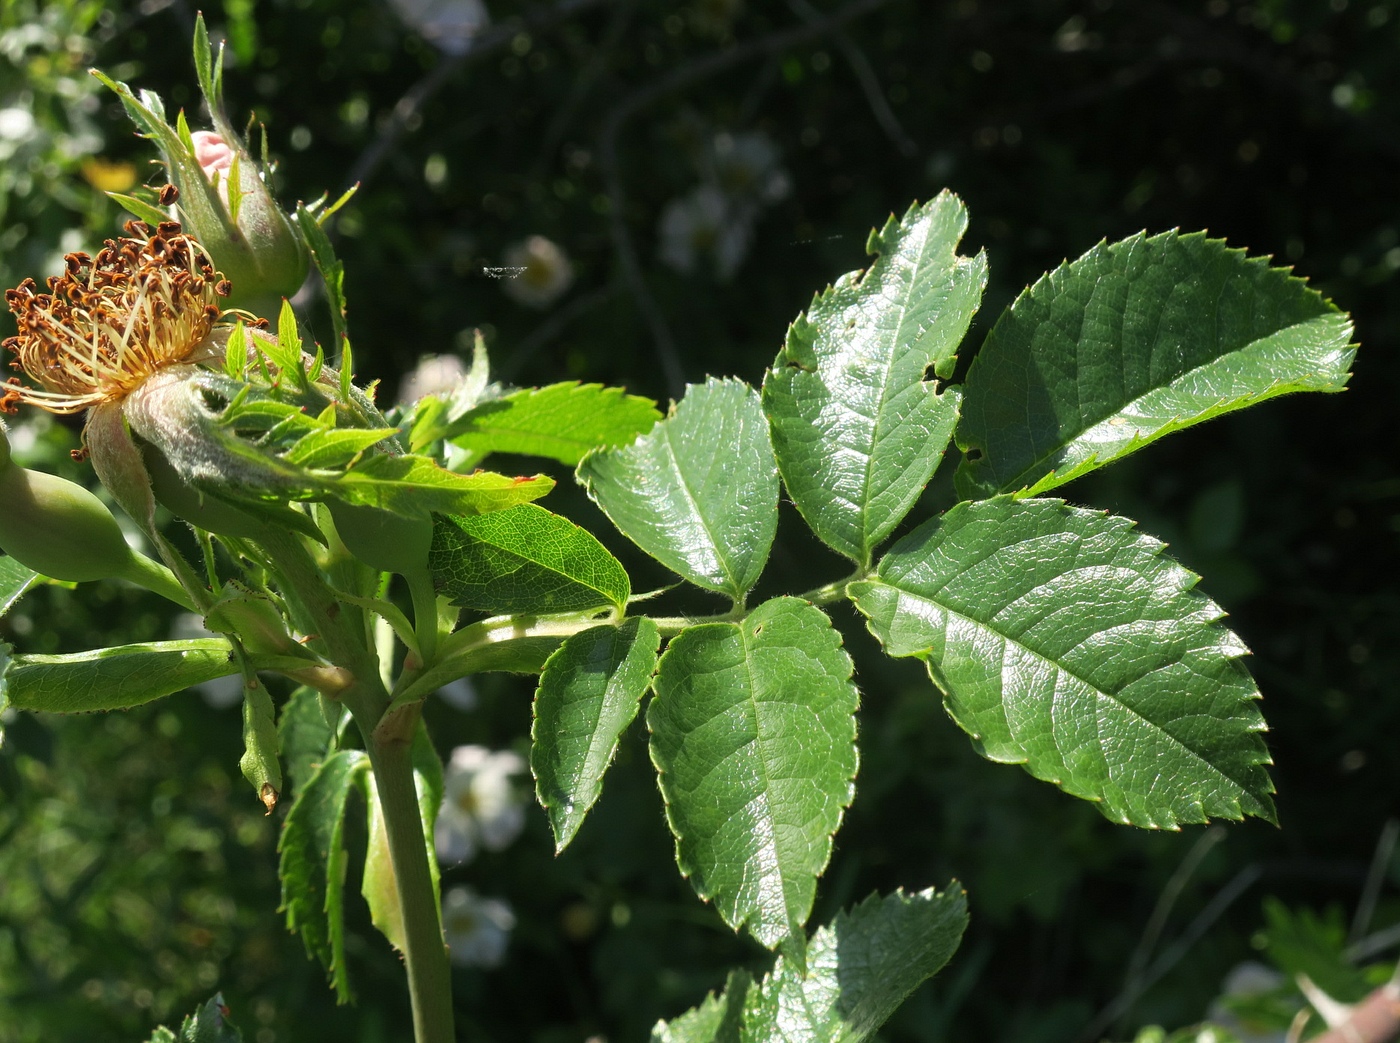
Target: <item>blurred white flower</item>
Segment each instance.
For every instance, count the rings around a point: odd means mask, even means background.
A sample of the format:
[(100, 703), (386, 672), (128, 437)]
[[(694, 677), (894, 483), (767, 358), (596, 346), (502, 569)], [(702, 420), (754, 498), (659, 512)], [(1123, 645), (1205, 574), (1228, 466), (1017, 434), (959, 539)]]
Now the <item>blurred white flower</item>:
[(715, 182), (722, 191), (733, 198), (767, 204), (779, 202), (788, 195), (791, 187), (787, 173), (780, 164), (781, 155), (776, 144), (762, 131), (737, 134), (721, 133), (714, 136), (711, 145), (711, 161), (713, 165)]
[(390, 4), (403, 21), (440, 50), (449, 55), (461, 55), (470, 50), (474, 38), (490, 24), (490, 16), (482, 0), (390, 0)]
[(468, 745), (455, 748), (445, 769), (443, 802), (435, 827), (435, 847), (439, 860), (445, 864), (465, 863), (475, 857), (478, 850), (501, 851), (517, 838), (524, 826), (526, 793), (515, 785), (514, 779), (525, 772), (526, 766), (523, 758), (512, 751), (494, 751), (482, 746)]
[(718, 279), (727, 280), (732, 277), (747, 250), (751, 239), (756, 209), (752, 204), (738, 203), (713, 185), (701, 185), (684, 197), (671, 201), (663, 210), (660, 222), (660, 256), (664, 263), (685, 274), (693, 273), (703, 264), (711, 266)]
[(562, 248), (551, 240), (539, 235), (533, 235), (507, 248), (503, 260), (502, 287), (507, 296), (523, 306), (542, 309), (549, 306), (566, 292), (572, 284), (574, 276), (572, 265)]
[(458, 886), (450, 889), (443, 895), (442, 909), (444, 933), (452, 961), (460, 965), (492, 968), (501, 965), (516, 918), (509, 903), (502, 899), (482, 897), (468, 887)]
[(12, 106), (0, 109), (0, 138), (17, 141), (29, 138), (36, 128), (36, 122), (31, 112), (25, 108)]
[(1232, 998), (1249, 997), (1269, 993), (1287, 983), (1285, 976), (1276, 969), (1255, 961), (1244, 961), (1231, 968), (1223, 983), (1221, 996), (1211, 1007), (1207, 1015), (1209, 1021), (1232, 1032), (1241, 1043), (1285, 1043), (1287, 1033), (1279, 1029), (1271, 1029), (1249, 1024), (1230, 1009), (1227, 1001)]
[(476, 690), (469, 678), (464, 677), (453, 680), (437, 690), (437, 694), (449, 705), (462, 712), (470, 712), (476, 708), (478, 700)]
[[(243, 678), (237, 673), (198, 684), (194, 686), (206, 703), (217, 709), (223, 709), (239, 704), (243, 697)], [(207, 629), (201, 616), (193, 613), (181, 613), (174, 618), (171, 628), (171, 639), (182, 640), (218, 636)]]
[(467, 375), (467, 369), (461, 359), (454, 355), (425, 355), (420, 357), (416, 366), (404, 378), (400, 386), (397, 400), (401, 405), (408, 406), (429, 394), (444, 397), (454, 390)]

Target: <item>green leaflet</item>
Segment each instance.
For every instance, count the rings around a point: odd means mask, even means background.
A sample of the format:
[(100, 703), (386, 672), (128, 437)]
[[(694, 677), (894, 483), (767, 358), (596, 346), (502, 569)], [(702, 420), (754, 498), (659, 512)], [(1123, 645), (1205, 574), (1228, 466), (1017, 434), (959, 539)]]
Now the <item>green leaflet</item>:
[(288, 929), (300, 934), (309, 954), (326, 968), (339, 1003), (353, 1000), (345, 961), (343, 911), (344, 889), (347, 856), (343, 843), (344, 821), (348, 797), (370, 765), (362, 750), (342, 750), (327, 757), (311, 780), (302, 789), (288, 814), (279, 843), (279, 873), (282, 883), (282, 909), (286, 914)]
[(1353, 356), (1351, 320), (1298, 278), (1198, 233), (1139, 234), (1112, 245), (1099, 244), (1077, 260), (1046, 275), (1021, 295), (996, 323), (968, 373), (957, 443), (969, 456), (957, 474), (959, 492), (967, 498), (1021, 490), (1032, 496), (1119, 458), (1167, 434), (1211, 418), (1292, 391), (1342, 391)]
[(547, 476), (511, 477), (490, 472), (479, 472), (463, 475), (447, 470), (428, 457), (404, 455), (394, 456), (380, 454), (365, 457), (340, 475), (323, 475), (327, 491), (352, 504), (379, 508), (409, 517), (428, 518), (434, 512), (449, 514), (474, 514), (500, 510), (537, 499), (553, 489), (554, 481)]
[(630, 582), (621, 564), (585, 529), (532, 503), (503, 510), (471, 516), (441, 516), (435, 524), (428, 566), (439, 592), (459, 605), (490, 613), (522, 613), (545, 614), (577, 611), (609, 605), (622, 610), (630, 594)]
[(10, 556), (0, 554), (0, 617), (4, 616), (29, 589), (38, 576), (35, 572), (26, 568)]
[(567, 639), (545, 664), (533, 708), (531, 760), (538, 799), (548, 813), (558, 852), (567, 847), (601, 792), (603, 776), (615, 753), (620, 737), (634, 718), (656, 665), (661, 633), (648, 617), (636, 617), (618, 626), (593, 627)]
[[(368, 837), (361, 892), (370, 909), (372, 921), (399, 953), (405, 952), (405, 936), (400, 898), (396, 882), (385, 824), (374, 785), (374, 774), (371, 770), (360, 777), (367, 808)], [(433, 840), (435, 823), (443, 799), (443, 770), (425, 725), (419, 720), (412, 753), (415, 785), (421, 826), (427, 850), (428, 862), (435, 896), (439, 890), (439, 869)]]
[(807, 946), (808, 962), (804, 972), (780, 954), (771, 972), (758, 984), (746, 975), (732, 975), (722, 997), (709, 996), (701, 1006), (668, 1024), (659, 1024), (652, 1032), (652, 1043), (810, 1043), (859, 1043), (871, 1037), (914, 989), (938, 972), (957, 950), (967, 923), (966, 899), (960, 888), (939, 894), (931, 889), (911, 895), (898, 891), (886, 897), (872, 895), (854, 908), (841, 912), (829, 926), (818, 929)]
[(1198, 579), (1164, 554), (1162, 543), (1139, 532), (1130, 520), (1066, 506), (1061, 500), (1000, 498), (960, 504), (901, 539), (880, 562), (877, 579), (851, 584), (851, 596), (890, 655), (922, 657), (943, 694), (948, 712), (990, 760), (1023, 764), (1031, 774), (1093, 802), (1113, 821), (1156, 828), (1250, 814), (1274, 821), (1257, 689), (1240, 659), (1248, 650), (1220, 621), (1222, 610), (1194, 588)]
[(227, 1020), (228, 1010), (224, 1003), (223, 996), (219, 993), (210, 998), (194, 1015), (187, 1016), (183, 1019), (178, 1036), (163, 1026), (156, 1029), (146, 1043), (242, 1043), (243, 1036), (234, 1025)]
[(626, 445), (655, 424), (662, 417), (650, 399), (626, 394), (622, 388), (564, 382), (537, 389), (526, 389), (476, 406), (436, 434), (481, 457), (497, 451), (547, 457), (573, 467), (594, 448)]
[(283, 706), (278, 721), (278, 735), (288, 786), (288, 797), (296, 799), (318, 770), (335, 743), (336, 730), (331, 720), (338, 720), (344, 711), (340, 704), (325, 699), (309, 687), (298, 687)]
[(222, 637), (132, 644), (67, 655), (15, 655), (4, 675), (6, 689), (0, 693), (0, 710), (6, 706), (38, 712), (71, 713), (124, 709), (137, 706), (210, 680), (240, 672), (232, 657), (232, 648)]
[(816, 880), (829, 859), (832, 838), (854, 793), (857, 690), (851, 680), (853, 666), (826, 614), (799, 598), (779, 598), (764, 603), (741, 622), (691, 626), (671, 641), (660, 662), (647, 715), (652, 754), (677, 846), (677, 861), (701, 898), (712, 899), (727, 924), (745, 927), (769, 949), (792, 936), (799, 940), (814, 897)]
[(699, 1006), (668, 1022), (659, 1022), (653, 1027), (650, 1043), (739, 1043), (743, 1029), (743, 1019), (746, 1002), (755, 985), (753, 978), (746, 970), (731, 971), (721, 994), (710, 993)]
[(779, 486), (768, 427), (756, 393), (742, 381), (709, 379), (704, 385), (694, 385), (666, 418), (626, 448), (593, 451), (579, 464), (576, 475), (615, 526), (644, 551), (695, 584), (738, 600), (756, 583), (767, 560), (776, 529)]
[(960, 258), (955, 249), (967, 225), (966, 209), (956, 196), (946, 191), (927, 204), (912, 206), (901, 221), (891, 217), (883, 230), (872, 233), (866, 250), (879, 256), (868, 271), (848, 273), (821, 294), (789, 327), (786, 343), (764, 379), (763, 402), (785, 486), (803, 517), (825, 544), (860, 563), (868, 563), (872, 551), (904, 517), (940, 464), (958, 418), (959, 389), (936, 392), (933, 376), (950, 377), (958, 347), (979, 304), (988, 273), (985, 254)]

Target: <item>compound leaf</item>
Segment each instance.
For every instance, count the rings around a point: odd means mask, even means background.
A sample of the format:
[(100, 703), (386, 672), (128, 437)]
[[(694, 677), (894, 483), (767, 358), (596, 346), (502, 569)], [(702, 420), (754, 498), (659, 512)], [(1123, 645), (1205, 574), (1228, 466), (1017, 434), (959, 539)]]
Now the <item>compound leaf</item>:
[(912, 206), (901, 221), (891, 217), (883, 230), (872, 233), (866, 250), (879, 256), (868, 271), (848, 273), (816, 298), (789, 328), (786, 343), (765, 378), (762, 403), (771, 423), (779, 469), (792, 500), (817, 535), (835, 550), (862, 563), (907, 513), (940, 463), (957, 421), (960, 392), (955, 388), (939, 393), (932, 376), (950, 377), (958, 347), (979, 304), (987, 276), (986, 254), (959, 258), (955, 249), (967, 225), (966, 210), (958, 197), (946, 191), (927, 204)]
[(343, 841), (345, 815), (348, 798), (369, 766), (367, 754), (357, 750), (341, 750), (329, 756), (298, 795), (287, 818), (279, 844), (279, 873), (282, 883), (282, 910), (286, 913), (288, 929), (301, 935), (309, 955), (318, 960), (327, 970), (339, 1003), (349, 1002), (353, 998), (345, 962), (343, 908), (347, 856)]
[(850, 660), (824, 612), (797, 598), (778, 598), (762, 604), (741, 622), (701, 624), (680, 632), (661, 658), (647, 715), (653, 761), (656, 765), (681, 868), (701, 897), (713, 900), (727, 924), (744, 927), (770, 949), (791, 936), (799, 939), (814, 897), (816, 880), (828, 861), (833, 836), (852, 797), (857, 763), (855, 713), (858, 701)]
[(630, 581), (622, 566), (591, 533), (577, 525), (532, 503), (503, 510), (471, 516), (441, 516), (434, 528), (429, 567), (439, 592), (458, 605), (493, 613), (530, 613), (543, 614), (576, 611), (608, 605), (621, 609), (630, 595)]
[(968, 374), (957, 443), (968, 455), (957, 475), (959, 492), (968, 498), (1021, 490), (1032, 496), (1119, 458), (1167, 434), (1290, 391), (1342, 391), (1353, 356), (1350, 318), (1298, 278), (1201, 233), (1149, 236), (1139, 234), (1112, 245), (1099, 244), (1075, 261), (1061, 266), (1024, 291), (995, 324)]
[(989, 760), (1023, 764), (1031, 774), (1094, 802), (1107, 817), (1126, 824), (1166, 829), (1215, 817), (1274, 816), (1257, 689), (1240, 659), (1248, 650), (1221, 622), (1222, 610), (1195, 588), (1197, 578), (1163, 553), (1163, 544), (1137, 531), (1131, 520), (1067, 506), (1061, 500), (1000, 498), (960, 504), (901, 539), (880, 562), (877, 579), (851, 584), (851, 595), (889, 654), (924, 658), (950, 714)]
[(545, 664), (534, 703), (531, 760), (538, 798), (548, 813), (558, 852), (567, 847), (601, 792), (603, 776), (615, 753), (621, 736), (634, 718), (656, 665), (661, 633), (648, 617), (636, 617), (618, 626), (605, 625), (591, 628), (567, 639)]
[(704, 385), (691, 386), (685, 398), (647, 434), (625, 448), (593, 451), (578, 465), (577, 476), (614, 525), (648, 554), (695, 584), (738, 600), (755, 584), (766, 562), (777, 524), (778, 478), (769, 432), (756, 392), (742, 381), (709, 379)]

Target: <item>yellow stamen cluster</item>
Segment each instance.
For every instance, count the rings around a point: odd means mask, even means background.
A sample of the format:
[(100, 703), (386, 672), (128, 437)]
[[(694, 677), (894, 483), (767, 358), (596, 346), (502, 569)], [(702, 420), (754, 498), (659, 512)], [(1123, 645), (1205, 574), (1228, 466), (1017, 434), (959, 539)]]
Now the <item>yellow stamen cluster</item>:
[(135, 220), (125, 226), (127, 237), (107, 241), (95, 258), (81, 252), (65, 255), (66, 272), (47, 280), (48, 292), (40, 292), (32, 278), (5, 293), (6, 303), (17, 319), (18, 334), (2, 343), (16, 355), (10, 367), (24, 372), (38, 387), (24, 386), (16, 376), (0, 386), (0, 410), (14, 412), (19, 402), (34, 405), (55, 413), (76, 413), (99, 403), (123, 399), (155, 371), (175, 363), (194, 361), (216, 323), (227, 313), (218, 303), (231, 289), (201, 245), (170, 220), (154, 228)]

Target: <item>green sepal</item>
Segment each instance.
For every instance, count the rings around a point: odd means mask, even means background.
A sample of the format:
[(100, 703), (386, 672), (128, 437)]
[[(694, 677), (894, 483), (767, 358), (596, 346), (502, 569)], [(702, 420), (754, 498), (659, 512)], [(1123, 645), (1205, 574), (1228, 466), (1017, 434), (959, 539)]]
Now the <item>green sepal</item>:
[(131, 644), (72, 654), (14, 656), (5, 675), (6, 689), (0, 699), (0, 711), (7, 707), (38, 712), (73, 713), (126, 709), (158, 699), (201, 683), (240, 672), (230, 644), (220, 637)]

